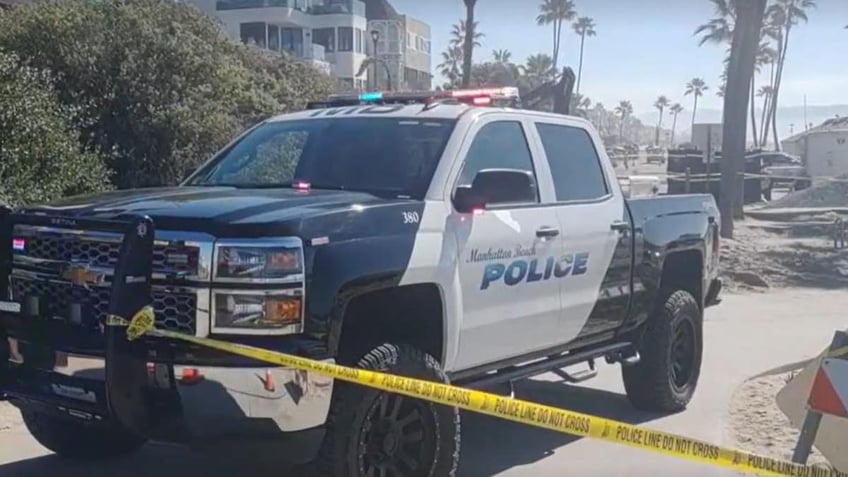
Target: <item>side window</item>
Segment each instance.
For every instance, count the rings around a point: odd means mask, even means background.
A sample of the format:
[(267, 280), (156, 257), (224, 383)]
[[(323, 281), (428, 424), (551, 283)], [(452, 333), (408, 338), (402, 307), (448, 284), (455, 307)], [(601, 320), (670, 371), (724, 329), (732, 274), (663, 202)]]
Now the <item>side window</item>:
[(536, 123), (536, 127), (539, 133), (550, 167), (554, 183), (557, 201), (574, 201), (598, 199), (607, 195), (609, 190), (599, 158), (592, 140), (588, 133), (580, 128), (544, 123)]
[(536, 182), (536, 177), (532, 162), (532, 158), (527, 141), (520, 122), (514, 121), (497, 121), (485, 125), (477, 133), (473, 140), (467, 153), (457, 186), (462, 187), (470, 187), (477, 173), (482, 169), (504, 168), (515, 169), (530, 172)]

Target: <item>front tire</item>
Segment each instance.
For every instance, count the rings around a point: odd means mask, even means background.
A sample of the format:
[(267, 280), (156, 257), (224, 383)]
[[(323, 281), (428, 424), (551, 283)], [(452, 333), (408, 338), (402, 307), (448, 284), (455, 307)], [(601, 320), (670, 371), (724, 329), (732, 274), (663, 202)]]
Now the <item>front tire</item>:
[(665, 298), (651, 315), (646, 323), (639, 348), (641, 359), (636, 365), (623, 367), (622, 371), (625, 388), (629, 400), (634, 407), (642, 410), (662, 412), (678, 412), (685, 409), (693, 396), (699, 379), (702, 357), (703, 339), (702, 312), (692, 293), (682, 290), (664, 293)]
[(111, 428), (90, 427), (75, 422), (28, 410), (21, 410), (23, 421), (32, 436), (44, 447), (65, 458), (73, 460), (105, 460), (123, 456), (133, 453), (145, 443), (144, 439), (123, 430)]
[[(333, 401), (328, 419), (325, 440), (315, 464), (316, 474), (325, 477), (353, 477), (400, 475), (412, 477), (455, 476), (459, 460), (460, 438), (460, 415), (458, 409), (427, 402), (350, 383), (337, 381)], [(357, 364), (361, 368), (446, 383), (447, 377), (433, 357), (407, 345), (384, 344), (367, 353)]]

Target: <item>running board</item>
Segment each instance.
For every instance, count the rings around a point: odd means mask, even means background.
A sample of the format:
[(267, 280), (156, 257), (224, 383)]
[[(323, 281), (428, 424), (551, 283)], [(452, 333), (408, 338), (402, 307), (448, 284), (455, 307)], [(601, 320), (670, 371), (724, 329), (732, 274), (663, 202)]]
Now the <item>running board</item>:
[[(576, 364), (592, 361), (603, 357), (609, 363), (621, 362), (624, 364), (635, 356), (638, 361), (638, 354), (630, 342), (611, 344), (588, 350), (555, 355), (525, 364), (512, 366), (489, 373), (456, 381), (452, 384), (475, 389), (485, 388), (497, 384), (507, 383), (536, 376), (548, 372), (554, 372), (562, 377), (562, 369)], [(595, 375), (590, 372), (570, 374), (566, 380), (584, 380), (589, 379)]]
[(590, 360), (588, 363), (588, 368), (573, 372), (569, 372), (564, 369), (554, 369), (550, 371), (561, 378), (566, 382), (574, 384), (587, 381), (597, 376), (598, 372), (595, 366), (594, 360)]

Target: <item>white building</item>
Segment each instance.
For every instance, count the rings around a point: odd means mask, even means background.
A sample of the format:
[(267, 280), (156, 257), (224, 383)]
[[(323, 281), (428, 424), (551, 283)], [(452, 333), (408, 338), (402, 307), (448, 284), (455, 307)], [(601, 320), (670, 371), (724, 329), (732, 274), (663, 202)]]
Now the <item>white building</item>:
[(848, 118), (837, 117), (828, 120), (816, 127), (797, 134), (780, 142), (783, 150), (787, 153), (801, 157), (809, 175), (815, 177), (833, 177), (848, 174)]
[[(380, 16), (375, 17), (369, 16), (369, 35), (377, 31), (377, 58), (389, 65), (393, 88), (404, 90), (427, 90), (431, 88), (431, 33), (429, 25), (406, 15), (399, 15), (391, 9), (382, 11)], [(385, 89), (388, 84), (388, 74), (383, 66), (378, 68), (376, 89)], [(368, 49), (369, 54), (374, 54), (373, 37)]]
[(359, 0), (217, 0), (191, 0), (202, 10), (215, 15), (222, 23), (224, 29), (232, 38), (251, 43), (276, 51), (285, 51), (310, 62), (338, 78), (340, 90), (362, 90), (367, 83), (367, 73), (359, 77), (355, 76), (366, 58), (367, 22), (365, 14), (365, 3)]

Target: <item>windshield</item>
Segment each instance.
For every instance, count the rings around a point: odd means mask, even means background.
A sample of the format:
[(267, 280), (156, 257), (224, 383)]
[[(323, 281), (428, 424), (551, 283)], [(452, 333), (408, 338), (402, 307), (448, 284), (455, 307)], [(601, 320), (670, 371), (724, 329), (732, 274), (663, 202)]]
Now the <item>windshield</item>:
[(188, 185), (222, 185), (238, 187), (287, 187), (294, 181), (306, 181), (314, 188), (363, 191), (383, 196), (421, 199), (425, 193), (449, 137), (455, 125), (455, 120), (422, 120), (406, 118), (322, 118), (267, 123), (255, 129), (197, 173)]

